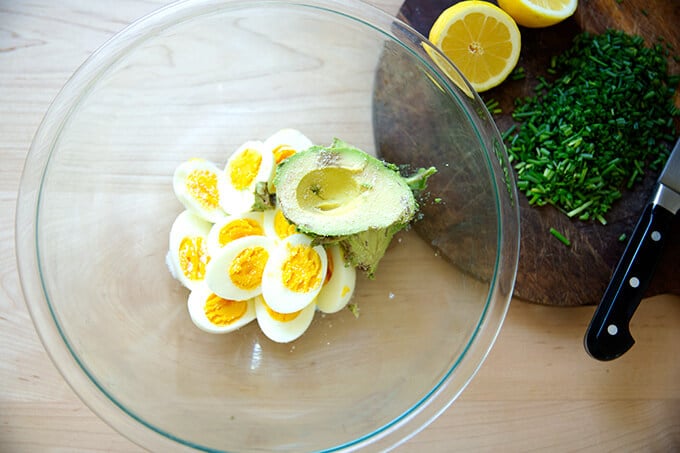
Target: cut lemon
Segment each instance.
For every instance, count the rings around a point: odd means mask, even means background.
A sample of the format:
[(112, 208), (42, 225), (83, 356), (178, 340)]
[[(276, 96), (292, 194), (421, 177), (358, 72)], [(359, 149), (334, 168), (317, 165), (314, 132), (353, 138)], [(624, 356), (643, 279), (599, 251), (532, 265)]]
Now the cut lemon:
[(574, 14), (577, 6), (578, 0), (498, 0), (499, 6), (511, 16), (520, 25), (532, 28), (540, 28), (550, 26), (560, 22)]
[(459, 69), (478, 93), (499, 85), (511, 72), (517, 63), (521, 47), (521, 39), (519, 30), (514, 20), (505, 12), (493, 4), (484, 1), (464, 0), (445, 10), (436, 20), (430, 31), (429, 38)]

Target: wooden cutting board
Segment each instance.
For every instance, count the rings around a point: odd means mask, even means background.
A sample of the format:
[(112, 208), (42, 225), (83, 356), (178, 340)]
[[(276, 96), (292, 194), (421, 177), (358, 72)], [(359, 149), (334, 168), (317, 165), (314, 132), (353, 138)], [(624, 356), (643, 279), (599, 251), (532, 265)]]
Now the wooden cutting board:
[[(552, 305), (581, 305), (598, 303), (609, 281), (610, 276), (626, 245), (618, 239), (624, 232), (629, 237), (642, 210), (653, 190), (658, 174), (649, 174), (644, 181), (618, 201), (608, 215), (608, 225), (569, 219), (552, 207), (530, 207), (525, 196), (520, 193), (521, 242), (518, 274), (514, 292), (515, 296), (530, 302)], [(503, 113), (493, 117), (502, 133), (514, 122), (510, 115), (515, 98), (532, 95), (536, 77), (544, 75), (551, 56), (566, 50), (577, 33), (584, 31), (599, 33), (608, 28), (620, 29), (628, 33), (641, 35), (647, 43), (654, 43), (660, 36), (680, 53), (680, 2), (661, 0), (581, 0), (574, 16), (557, 25), (542, 29), (521, 28), (522, 38), (522, 52), (518, 65), (525, 69), (527, 78), (517, 81), (506, 81), (498, 87), (483, 94), (482, 98), (498, 100)], [(664, 293), (680, 294), (680, 219), (676, 218), (670, 240), (646, 296)], [(406, 0), (399, 12), (399, 18), (408, 23), (425, 36), (440, 13), (457, 1), (449, 0)], [(551, 226), (562, 232), (572, 241), (572, 247), (566, 247), (549, 233)], [(669, 71), (676, 75), (680, 70), (678, 62), (669, 57)]]

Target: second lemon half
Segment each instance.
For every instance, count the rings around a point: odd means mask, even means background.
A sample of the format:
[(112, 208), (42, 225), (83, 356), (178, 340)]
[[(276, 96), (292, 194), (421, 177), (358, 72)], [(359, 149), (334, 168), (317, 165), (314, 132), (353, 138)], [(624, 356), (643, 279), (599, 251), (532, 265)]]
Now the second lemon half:
[(511, 16), (520, 25), (532, 28), (540, 28), (550, 26), (560, 22), (574, 14), (577, 8), (578, 0), (498, 0), (499, 6)]

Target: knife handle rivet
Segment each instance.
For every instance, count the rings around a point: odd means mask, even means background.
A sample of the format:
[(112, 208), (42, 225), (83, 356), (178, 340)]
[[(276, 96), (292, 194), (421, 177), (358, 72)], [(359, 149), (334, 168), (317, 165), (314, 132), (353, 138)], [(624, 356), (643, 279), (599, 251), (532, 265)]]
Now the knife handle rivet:
[(638, 278), (636, 277), (632, 277), (629, 281), (629, 285), (633, 288), (637, 288), (639, 286), (640, 282)]
[(651, 234), (651, 239), (656, 242), (658, 242), (661, 238), (661, 233), (655, 230)]
[(607, 327), (607, 332), (612, 336), (616, 335), (618, 332), (618, 327), (616, 326), (617, 325), (611, 324)]

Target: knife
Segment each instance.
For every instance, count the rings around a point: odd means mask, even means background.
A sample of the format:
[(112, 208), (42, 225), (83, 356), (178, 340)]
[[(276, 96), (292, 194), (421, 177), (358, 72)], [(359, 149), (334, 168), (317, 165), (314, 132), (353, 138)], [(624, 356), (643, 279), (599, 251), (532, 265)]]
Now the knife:
[(585, 348), (589, 355), (596, 359), (604, 361), (616, 359), (630, 349), (635, 342), (629, 330), (629, 323), (645, 292), (653, 276), (676, 214), (680, 211), (680, 138), (676, 143), (658, 180), (653, 194), (646, 206), (616, 267), (610, 281), (587, 329), (584, 341)]

